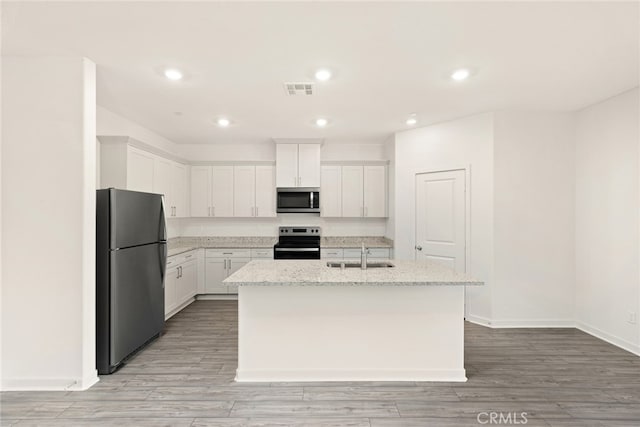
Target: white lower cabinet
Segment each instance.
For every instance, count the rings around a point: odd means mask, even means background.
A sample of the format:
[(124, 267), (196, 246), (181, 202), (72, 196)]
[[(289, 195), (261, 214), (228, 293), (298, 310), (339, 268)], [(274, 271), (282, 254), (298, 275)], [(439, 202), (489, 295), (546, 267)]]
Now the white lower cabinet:
[[(338, 260), (342, 259), (352, 261), (361, 259), (361, 248), (321, 248), (321, 259), (328, 259)], [(392, 256), (390, 248), (369, 248), (369, 254), (367, 255), (367, 259), (374, 260), (389, 260)]]
[(251, 249), (207, 249), (205, 255), (206, 264), (205, 277), (205, 292), (209, 294), (237, 294), (237, 285), (228, 286), (223, 283), (224, 279), (251, 261)]
[(197, 271), (198, 267), (197, 255), (197, 251), (192, 251), (174, 256), (167, 258), (167, 263), (164, 286), (165, 294), (165, 318), (167, 319), (172, 316), (194, 298), (197, 293), (198, 283)]

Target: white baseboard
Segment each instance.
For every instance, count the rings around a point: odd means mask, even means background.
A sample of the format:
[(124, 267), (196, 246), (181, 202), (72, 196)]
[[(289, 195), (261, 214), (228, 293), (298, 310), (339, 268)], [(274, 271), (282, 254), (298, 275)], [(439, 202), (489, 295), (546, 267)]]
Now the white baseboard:
[(576, 328), (576, 322), (572, 320), (562, 319), (522, 319), (518, 320), (514, 319), (500, 319), (496, 320), (494, 319), (490, 321), (490, 326), (493, 328)]
[(181, 304), (173, 310), (167, 314), (165, 316), (165, 321), (167, 320), (185, 308), (196, 300), (196, 298), (192, 297)]
[(372, 371), (366, 370), (243, 370), (237, 369), (235, 382), (305, 382), (360, 381), (423, 381), (446, 382), (467, 382), (465, 369), (440, 370), (436, 369), (422, 370), (396, 370), (382, 371), (376, 370)]
[(90, 377), (84, 378), (4, 378), (1, 387), (1, 391), (66, 391), (70, 390), (77, 391), (86, 390), (98, 382), (99, 378), (96, 370)]
[(491, 320), (487, 318), (484, 317), (467, 314), (464, 319), (472, 323), (487, 327), (491, 327)]
[(599, 329), (581, 322), (577, 322), (576, 328), (586, 333), (611, 344), (621, 348), (634, 354), (640, 356), (640, 345), (637, 345), (614, 335), (612, 335)]
[(198, 300), (238, 300), (238, 298), (237, 294), (200, 294), (196, 296), (197, 301)]

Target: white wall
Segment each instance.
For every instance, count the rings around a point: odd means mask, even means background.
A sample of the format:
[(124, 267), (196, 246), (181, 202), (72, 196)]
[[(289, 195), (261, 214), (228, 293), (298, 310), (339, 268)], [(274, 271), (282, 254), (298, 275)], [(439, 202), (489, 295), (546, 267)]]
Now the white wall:
[(576, 256), (577, 288), (577, 318), (584, 329), (640, 354), (640, 325), (628, 323), (629, 312), (640, 312), (639, 255), (639, 139), (639, 93), (638, 88), (577, 112), (576, 149)]
[(494, 114), (494, 266), (492, 290), (492, 326), (572, 326), (574, 322), (575, 268), (574, 263), (575, 243), (574, 222), (575, 218), (574, 199), (575, 168), (574, 163), (574, 114), (565, 113), (499, 112)]
[(395, 137), (395, 256), (400, 259), (414, 259), (415, 233), (415, 182), (415, 173), (471, 166), (471, 216), (469, 273), (485, 282), (485, 286), (467, 290), (467, 310), (469, 317), (482, 320), (491, 318), (491, 297), (493, 254), (493, 114), (487, 113), (426, 127), (397, 133)]
[(2, 389), (85, 389), (97, 380), (95, 365), (95, 134), (95, 64), (83, 58), (48, 58), (3, 57), (2, 140), (2, 266)]
[(132, 138), (146, 143), (175, 155), (179, 155), (176, 144), (154, 132), (132, 121), (101, 106), (97, 106), (97, 136), (128, 136)]

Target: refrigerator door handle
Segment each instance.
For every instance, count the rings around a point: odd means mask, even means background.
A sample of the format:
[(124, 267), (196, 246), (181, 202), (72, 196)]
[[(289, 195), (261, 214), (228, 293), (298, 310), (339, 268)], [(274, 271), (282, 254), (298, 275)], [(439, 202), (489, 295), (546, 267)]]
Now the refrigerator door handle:
[(166, 223), (165, 212), (165, 200), (164, 196), (161, 196), (161, 205), (160, 218), (159, 231), (158, 240), (161, 241), (166, 241), (167, 239)]
[(162, 281), (162, 287), (164, 290), (165, 284), (166, 263), (167, 261), (167, 245), (165, 244), (160, 244), (159, 247), (159, 257), (160, 273)]

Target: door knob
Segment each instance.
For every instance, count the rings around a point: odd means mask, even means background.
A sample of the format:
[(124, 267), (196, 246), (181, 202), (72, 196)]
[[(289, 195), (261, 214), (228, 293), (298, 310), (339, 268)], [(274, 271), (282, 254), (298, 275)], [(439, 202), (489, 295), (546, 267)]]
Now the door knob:
[(422, 247), (418, 245), (414, 248), (417, 249), (415, 250), (422, 251)]

